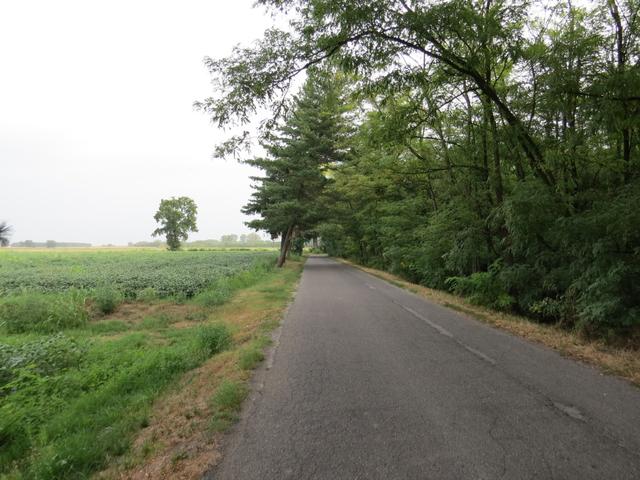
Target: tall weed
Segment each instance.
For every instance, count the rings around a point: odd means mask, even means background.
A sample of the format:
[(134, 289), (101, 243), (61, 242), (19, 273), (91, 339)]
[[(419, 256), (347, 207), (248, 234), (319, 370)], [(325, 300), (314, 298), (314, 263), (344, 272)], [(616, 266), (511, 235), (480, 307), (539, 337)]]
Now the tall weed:
[(80, 327), (86, 324), (88, 316), (85, 306), (86, 300), (83, 292), (75, 290), (57, 294), (47, 294), (32, 292), (10, 296), (0, 301), (0, 327), (10, 334), (34, 332), (39, 333), (52, 333), (67, 329)]

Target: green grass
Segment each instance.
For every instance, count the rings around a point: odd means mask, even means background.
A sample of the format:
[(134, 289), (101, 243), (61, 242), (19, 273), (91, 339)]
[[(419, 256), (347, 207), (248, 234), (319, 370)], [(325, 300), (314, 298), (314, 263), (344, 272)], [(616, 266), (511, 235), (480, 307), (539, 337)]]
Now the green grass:
[(264, 360), (264, 356), (263, 349), (271, 342), (265, 334), (261, 335), (242, 349), (239, 353), (238, 360), (238, 365), (241, 370), (253, 370), (258, 364)]
[(103, 314), (109, 314), (114, 312), (119, 305), (123, 302), (124, 298), (121, 292), (111, 285), (104, 285), (96, 288), (92, 293), (91, 297), (98, 311)]
[(122, 454), (128, 447), (132, 433), (144, 426), (151, 403), (161, 390), (185, 371), (194, 368), (212, 354), (199, 343), (196, 330), (183, 332), (182, 339), (166, 346), (159, 346), (148, 335), (133, 333), (115, 341), (96, 342), (80, 344), (86, 351), (76, 366), (61, 368), (51, 376), (22, 374), (13, 383), (12, 392), (0, 405), (0, 429), (3, 447), (0, 452), (0, 465), (17, 471), (27, 478), (86, 478), (90, 472), (103, 467), (108, 456)]
[(61, 293), (47, 295), (37, 292), (25, 292), (0, 299), (0, 328), (10, 334), (30, 332), (45, 333), (51, 333), (66, 329), (81, 327), (85, 325), (88, 319), (88, 314), (85, 305), (85, 297), (83, 293), (78, 291), (68, 291)]
[(238, 363), (239, 367), (243, 370), (250, 370), (255, 368), (260, 362), (264, 360), (264, 354), (260, 348), (250, 347), (241, 352), (239, 356)]
[(193, 299), (193, 303), (203, 306), (210, 307), (220, 305), (224, 303), (230, 298), (234, 291), (253, 285), (273, 269), (273, 259), (269, 258), (264, 260), (258, 261), (249, 269), (242, 271), (231, 277), (222, 278), (216, 281), (206, 289), (197, 294)]
[(189, 298), (206, 289), (217, 281), (253, 267), (260, 260), (271, 262), (276, 260), (273, 252), (255, 251), (186, 251), (170, 252), (161, 250), (137, 249), (69, 251), (54, 250), (48, 251), (11, 250), (0, 249), (0, 294), (18, 293), (24, 289), (46, 293), (55, 293), (74, 288), (89, 291), (106, 285), (112, 286), (130, 300), (149, 294), (149, 288), (154, 289), (156, 295), (163, 298), (179, 295)]
[[(183, 374), (229, 346), (232, 339), (227, 328), (221, 323), (167, 332), (162, 343), (158, 343), (159, 330), (155, 330), (152, 336), (143, 332), (133, 332), (116, 340), (85, 339), (74, 342), (72, 338), (62, 337), (55, 342), (43, 340), (44, 345), (25, 344), (23, 348), (13, 353), (13, 357), (24, 356), (24, 351), (36, 351), (28, 366), (18, 369), (13, 378), (5, 378), (4, 385), (11, 394), (3, 396), (0, 406), (0, 473), (18, 473), (25, 478), (86, 478), (92, 472), (104, 467), (109, 457), (122, 455), (129, 447), (132, 434), (146, 425), (151, 404), (158, 394)], [(38, 365), (50, 371), (35, 370), (31, 365)], [(0, 369), (0, 379), (4, 378)]]
[[(211, 306), (191, 299), (178, 285), (173, 297), (158, 298), (156, 287), (139, 288), (139, 308), (144, 312), (152, 304), (191, 303), (184, 307), (184, 318), (172, 311), (171, 315), (159, 311), (141, 319), (119, 320), (117, 306), (124, 296), (116, 285), (102, 283), (90, 290), (64, 289), (57, 291), (34, 289), (0, 294), (0, 478), (74, 479), (87, 478), (108, 465), (109, 459), (121, 456), (128, 451), (135, 433), (148, 424), (152, 403), (186, 372), (199, 366), (209, 358), (232, 346), (231, 330), (222, 322), (211, 323)], [(273, 270), (273, 256), (243, 256), (243, 262), (230, 261), (223, 277), (211, 264), (218, 265), (230, 255), (213, 252), (195, 252), (210, 270), (210, 280), (203, 282), (205, 290), (212, 291), (222, 282), (229, 287), (226, 302), (235, 291), (253, 285)], [(232, 419), (238, 411), (231, 405), (244, 395), (243, 386), (227, 387), (222, 390), (218, 411), (220, 421)], [(51, 277), (59, 266), (65, 278), (72, 262), (62, 254), (44, 253), (52, 264), (46, 282), (50, 287), (60, 280)], [(123, 271), (122, 252), (115, 252), (113, 259), (105, 252), (86, 252), (91, 257), (100, 256), (101, 262), (113, 271), (115, 263), (124, 277), (133, 278), (135, 271)], [(141, 256), (157, 266), (158, 258), (165, 257), (175, 271), (181, 268), (174, 258), (183, 258), (189, 265), (192, 257), (166, 252), (148, 254), (142, 251)], [(28, 271), (33, 257), (36, 270), (43, 270), (42, 258), (26, 252), (22, 267)], [(172, 327), (179, 320), (195, 321), (192, 326)], [(12, 255), (9, 270), (15, 270), (19, 263)], [(105, 319), (102, 315), (114, 309), (114, 318)], [(212, 255), (223, 255), (224, 259), (217, 262), (211, 260)], [(78, 272), (84, 271), (85, 262), (79, 261)], [(68, 254), (76, 259), (78, 252)], [(64, 280), (59, 285), (70, 285)]]
[(196, 330), (196, 335), (198, 348), (210, 355), (211, 355), (221, 352), (229, 347), (232, 341), (230, 332), (226, 326), (222, 324), (215, 324), (198, 327)]
[(227, 379), (222, 381), (211, 400), (211, 405), (215, 413), (211, 419), (210, 426), (214, 431), (226, 431), (237, 419), (242, 403), (248, 394), (248, 388), (244, 383), (237, 381)]
[(176, 321), (177, 319), (173, 318), (169, 315), (161, 312), (155, 315), (145, 317), (140, 323), (139, 328), (147, 330), (161, 330), (166, 328)]
[(106, 334), (110, 334), (121, 333), (126, 331), (130, 329), (130, 326), (126, 323), (120, 320), (101, 320), (96, 322), (95, 322), (88, 325), (86, 330), (92, 334), (98, 334), (96, 335)]

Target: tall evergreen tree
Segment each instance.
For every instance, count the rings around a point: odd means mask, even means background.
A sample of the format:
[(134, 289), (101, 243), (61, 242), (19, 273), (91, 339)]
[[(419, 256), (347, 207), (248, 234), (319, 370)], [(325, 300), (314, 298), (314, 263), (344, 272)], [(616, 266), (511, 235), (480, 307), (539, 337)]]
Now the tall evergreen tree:
[(247, 223), (252, 228), (269, 232), (273, 237), (281, 236), (281, 245), (278, 266), (282, 266), (295, 238), (302, 240), (312, 234), (311, 230), (322, 220), (324, 214), (318, 201), (329, 180), (325, 172), (328, 166), (344, 161), (347, 153), (346, 144), (347, 130), (345, 124), (346, 103), (343, 94), (344, 82), (331, 71), (311, 69), (299, 96), (295, 98), (292, 112), (282, 125), (265, 140), (262, 145), (268, 156), (245, 161), (250, 165), (257, 167), (264, 171), (264, 176), (252, 178), (257, 182), (251, 199), (242, 211), (247, 214), (258, 214), (262, 217)]

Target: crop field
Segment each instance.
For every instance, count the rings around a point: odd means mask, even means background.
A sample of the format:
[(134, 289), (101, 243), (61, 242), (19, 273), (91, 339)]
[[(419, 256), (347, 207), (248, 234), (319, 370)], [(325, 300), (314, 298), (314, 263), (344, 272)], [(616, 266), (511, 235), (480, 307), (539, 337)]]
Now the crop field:
[(216, 313), (236, 292), (272, 276), (275, 257), (272, 252), (168, 251), (137, 249), (91, 250), (82, 251), (0, 251), (0, 478), (87, 478), (127, 452), (134, 434), (147, 425), (154, 400), (183, 374), (196, 368), (233, 344), (234, 330)]
[(258, 257), (273, 257), (272, 252), (240, 251), (236, 252), (200, 251), (190, 251), (169, 253), (161, 250), (117, 250), (79, 251), (0, 251), (0, 296), (25, 290), (48, 293), (65, 291), (71, 288), (80, 289), (92, 289), (100, 286), (111, 285), (118, 289), (126, 298), (135, 298), (138, 292), (151, 287), (161, 296), (178, 295), (193, 296), (220, 277), (227, 276), (250, 267)]

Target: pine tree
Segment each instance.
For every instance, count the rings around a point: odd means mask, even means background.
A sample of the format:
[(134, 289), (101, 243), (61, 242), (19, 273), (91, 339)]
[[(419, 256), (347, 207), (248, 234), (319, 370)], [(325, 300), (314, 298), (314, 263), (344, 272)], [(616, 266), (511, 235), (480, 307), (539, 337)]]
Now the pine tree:
[(278, 266), (282, 266), (295, 238), (303, 239), (324, 216), (318, 200), (329, 180), (324, 172), (328, 166), (344, 161), (347, 153), (346, 143), (347, 135), (345, 116), (347, 108), (344, 99), (344, 81), (328, 70), (311, 69), (299, 96), (294, 99), (294, 105), (290, 116), (262, 145), (267, 153), (267, 157), (251, 159), (245, 162), (264, 171), (264, 176), (252, 178), (257, 182), (251, 201), (242, 209), (245, 214), (258, 214), (262, 217), (247, 224), (257, 230), (265, 230), (273, 236), (281, 236), (281, 245)]

